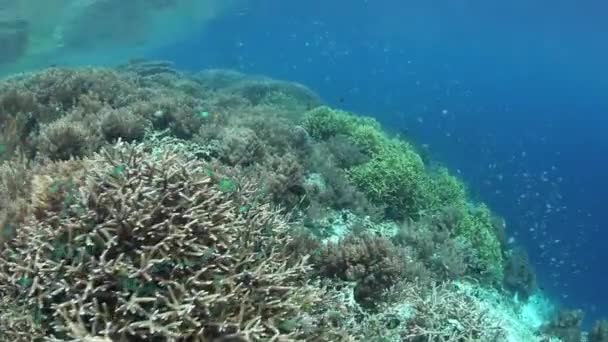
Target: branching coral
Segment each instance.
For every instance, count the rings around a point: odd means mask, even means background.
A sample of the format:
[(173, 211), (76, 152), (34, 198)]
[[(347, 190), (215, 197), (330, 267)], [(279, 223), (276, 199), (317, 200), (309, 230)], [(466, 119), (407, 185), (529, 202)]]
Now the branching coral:
[[(137, 93), (137, 86), (128, 75), (121, 74), (109, 69), (94, 68), (70, 69), (51, 68), (38, 73), (30, 74), (8, 80), (0, 88), (0, 93), (13, 90), (20, 92), (30, 92), (34, 94), (35, 98), (43, 113), (53, 113), (57, 110), (66, 111), (78, 105), (78, 100), (81, 95), (90, 94), (95, 94), (112, 106), (119, 106), (124, 105), (130, 101), (130, 97)], [(42, 118), (46, 121), (50, 117), (45, 114)]]
[(248, 166), (258, 162), (262, 162), (266, 153), (265, 148), (265, 144), (260, 140), (255, 132), (251, 129), (243, 127), (237, 128), (229, 128), (221, 131), (221, 140), (219, 141), (220, 151), (220, 157), (221, 161), (228, 165), (234, 166), (239, 165), (244, 166)]
[[(52, 208), (61, 208), (64, 204), (65, 195), (84, 182), (84, 174), (87, 167), (86, 161), (78, 160), (55, 162), (33, 163), (21, 160), (13, 160), (0, 164), (0, 227), (1, 233), (0, 242), (10, 239), (23, 223), (32, 215), (38, 218), (47, 217), (47, 211)], [(4, 245), (0, 245), (1, 250)]]
[(370, 199), (376, 203), (386, 205), (389, 217), (398, 218), (417, 217), (421, 210), (427, 209), (428, 194), (424, 186), (428, 182), (421, 159), (412, 151), (407, 149), (391, 148), (373, 158), (368, 162), (353, 168), (350, 173), (353, 182), (368, 195)]
[[(306, 169), (313, 173), (308, 175), (305, 186), (306, 188), (306, 195), (309, 201), (310, 209), (330, 208), (338, 210), (348, 209), (363, 217), (370, 216), (374, 218), (382, 218), (383, 208), (374, 205), (368, 200), (367, 196), (354, 185), (350, 181), (346, 171), (338, 166), (335, 155), (331, 150), (329, 146), (323, 145), (315, 145), (312, 154), (308, 155)], [(335, 152), (341, 154), (351, 150), (347, 147), (342, 152)], [(343, 155), (344, 158), (358, 158), (352, 154), (348, 157)], [(333, 146), (338, 150), (341, 146)]]
[(114, 142), (119, 139), (130, 142), (131, 141), (143, 139), (147, 128), (151, 125), (149, 121), (138, 115), (137, 115), (127, 108), (124, 107), (119, 109), (113, 109), (107, 108), (101, 113), (100, 126), (101, 131), (105, 139), (110, 142)]
[(324, 154), (326, 159), (328, 154), (333, 157), (337, 166), (343, 169), (349, 169), (357, 165), (359, 165), (369, 161), (369, 157), (363, 153), (362, 149), (357, 146), (349, 139), (346, 136), (338, 135), (327, 140), (322, 146), (323, 148), (319, 148)]
[(357, 117), (349, 113), (325, 107), (319, 107), (308, 112), (304, 120), (304, 126), (315, 139), (325, 141), (345, 138), (369, 159), (365, 162), (355, 162), (348, 170), (352, 181), (375, 203), (386, 207), (388, 217), (398, 219), (419, 217), (426, 212), (431, 212), (456, 203), (465, 201), (465, 193), (463, 184), (443, 168), (431, 173), (426, 167), (421, 157), (409, 143), (389, 136), (383, 131), (379, 123), (373, 119)]
[(484, 205), (461, 209), (463, 214), (456, 227), (456, 234), (468, 240), (473, 247), (477, 255), (479, 261), (479, 265), (472, 265), (477, 267), (481, 277), (491, 282), (499, 283), (503, 281), (504, 262), (500, 242), (494, 228), (493, 223), (492, 215), (488, 208)]
[(39, 112), (43, 108), (37, 102), (35, 93), (28, 89), (20, 89), (14, 85), (10, 88), (4, 89), (0, 88), (0, 110), (4, 116), (9, 114), (13, 115)]
[[(460, 180), (449, 174), (446, 168), (430, 169), (415, 150), (409, 143), (386, 135), (375, 120), (360, 118), (345, 112), (322, 107), (309, 111), (303, 123), (314, 138), (324, 141), (344, 136), (368, 156), (369, 160), (351, 167), (347, 170), (351, 181), (375, 204), (384, 206), (386, 217), (393, 219), (419, 220), (437, 215), (449, 208), (454, 208), (460, 214), (453, 224), (450, 241), (460, 241), (470, 245), (475, 252), (477, 262), (477, 278), (483, 278), (495, 282), (502, 281), (503, 263), (501, 245), (493, 225), (493, 217), (486, 206), (474, 207), (468, 205), (465, 186)], [(453, 257), (454, 248), (443, 248), (442, 252), (446, 258)], [(454, 274), (459, 274), (463, 268), (455, 263)]]
[(0, 336), (4, 340), (34, 339), (41, 337), (69, 340), (87, 335), (117, 340), (145, 339), (150, 341), (169, 340), (254, 340), (304, 337), (303, 320), (319, 298), (314, 289), (306, 284), (307, 265), (304, 258), (294, 258), (285, 247), (290, 240), (284, 219), (266, 205), (247, 206), (252, 189), (245, 185), (237, 192), (225, 193), (208, 177), (203, 164), (170, 153), (152, 153), (143, 145), (130, 146), (121, 144), (101, 155), (94, 156), (85, 184), (69, 197), (65, 206), (49, 209), (49, 215), (41, 219), (31, 218), (17, 233), (16, 237), (3, 252), (0, 262), (0, 283), (2, 322)]
[(0, 243), (3, 243), (12, 237), (17, 227), (26, 217), (29, 209), (27, 197), (31, 188), (29, 185), (28, 179), (31, 175), (28, 165), (24, 162), (5, 162), (0, 165)]
[(72, 122), (69, 118), (65, 117), (42, 127), (40, 133), (37, 143), (38, 149), (40, 154), (53, 160), (66, 160), (72, 158), (77, 158), (86, 156), (99, 145), (98, 138), (93, 131), (83, 124), (79, 122)]
[(166, 88), (159, 87), (157, 86), (150, 95), (154, 97), (147, 101), (136, 105), (134, 112), (143, 116), (147, 119), (151, 120), (155, 128), (161, 130), (169, 128), (173, 134), (180, 138), (189, 139), (198, 132), (205, 119), (201, 114), (203, 111), (203, 104), (202, 100), (191, 97), (181, 92), (170, 91)]
[(379, 299), (384, 291), (388, 289), (399, 280), (403, 278), (408, 270), (408, 257), (403, 250), (394, 245), (387, 238), (367, 234), (359, 236), (350, 235), (338, 243), (330, 243), (322, 247), (314, 257), (315, 264), (321, 274), (328, 277), (336, 277), (342, 280), (356, 283), (354, 296), (357, 301), (363, 305), (373, 307), (378, 304), (373, 301)]
[(475, 254), (467, 240), (455, 236), (454, 228), (458, 219), (453, 210), (446, 209), (436, 215), (425, 218), (417, 222), (404, 223), (394, 239), (398, 245), (409, 250), (411, 255), (428, 269), (433, 275), (433, 279), (442, 281), (457, 279), (471, 271), (469, 269)]
[(282, 156), (273, 155), (268, 156), (264, 164), (257, 165), (252, 172), (253, 177), (261, 182), (263, 193), (271, 199), (274, 203), (278, 203), (288, 210), (292, 209), (302, 202), (305, 194), (304, 179), (304, 170), (298, 159), (295, 155), (289, 153)]
[(406, 323), (406, 328), (402, 335), (402, 341), (432, 341), (451, 342), (474, 341), (504, 341), (506, 334), (500, 321), (496, 321), (480, 304), (478, 299), (460, 290), (452, 284), (447, 283), (439, 285), (433, 285), (429, 291), (411, 284), (404, 286), (402, 296), (412, 307), (413, 312), (412, 319)]
[[(302, 86), (223, 71), (206, 71), (194, 77), (174, 71), (166, 62), (133, 63), (122, 69), (53, 69), (0, 81), (0, 191), (0, 227), (15, 235), (0, 259), (0, 339), (27, 340), (41, 336), (57, 340), (82, 340), (219, 341), (310, 339), (318, 341), (339, 339), (322, 337), (327, 323), (339, 325), (347, 307), (327, 318), (318, 303), (322, 291), (311, 285), (311, 268), (305, 262), (311, 252), (318, 280), (332, 292), (352, 286), (353, 323), (380, 312), (389, 299), (399, 297), (399, 283), (417, 282), (416, 293), (405, 291), (416, 314), (405, 328), (393, 316), (367, 324), (374, 334), (359, 334), (357, 338), (379, 337), (386, 326), (392, 331), (387, 336), (416, 341), (459, 341), (491, 338), (479, 325), (489, 322), (471, 298), (442, 284), (427, 293), (422, 285), (467, 276), (496, 283), (502, 280), (504, 240), (488, 207), (470, 204), (464, 183), (444, 169), (426, 163), (412, 143), (387, 134), (376, 120), (318, 105), (318, 97)], [(319, 234), (293, 243), (284, 218), (263, 203), (280, 205), (294, 223), (303, 218)], [(116, 141), (146, 142), (140, 145), (119, 144), (100, 156), (98, 149)], [(518, 262), (508, 261), (506, 270), (518, 271)], [(393, 236), (400, 223), (405, 228), (399, 236)], [(463, 306), (470, 306), (474, 312), (462, 314)], [(334, 241), (325, 245), (319, 236)]]
[(304, 127), (308, 130), (309, 134), (316, 139), (323, 140), (328, 139), (337, 135), (342, 134), (349, 136), (351, 131), (356, 127), (364, 123), (372, 124), (379, 129), (379, 125), (375, 121), (368, 119), (358, 118), (346, 112), (332, 109), (326, 106), (321, 106), (309, 111), (306, 115), (303, 122)]
[(188, 138), (197, 132), (203, 121), (199, 115), (205, 103), (202, 99), (190, 95), (175, 85), (188, 79), (174, 78), (167, 84), (128, 72), (119, 72), (109, 69), (84, 68), (80, 69), (65, 69), (51, 68), (40, 72), (13, 77), (0, 82), (0, 143), (6, 155), (12, 155), (18, 148), (30, 155), (36, 154), (36, 141), (32, 142), (31, 138), (62, 120), (68, 121), (69, 126), (76, 126), (65, 136), (78, 137), (76, 130), (87, 129), (86, 136), (95, 137), (86, 142), (89, 146), (78, 145), (75, 151), (66, 151), (67, 147), (57, 147), (58, 153), (50, 151), (45, 140), (41, 141), (40, 150), (48, 156), (56, 154), (53, 158), (64, 159), (65, 153), (78, 155), (85, 146), (89, 154), (98, 149), (100, 144), (96, 135), (102, 135), (111, 142), (120, 136), (124, 140), (138, 140), (151, 121), (159, 129), (170, 128), (175, 135)]
[(336, 294), (348, 308), (347, 312), (340, 316), (341, 321), (356, 337), (357, 341), (416, 342), (465, 342), (482, 341), (486, 342), (527, 341), (537, 341), (532, 334), (513, 335), (508, 321), (511, 316), (506, 316), (490, 307), (480, 295), (474, 291), (475, 287), (465, 283), (442, 283), (422, 284), (418, 282), (399, 282), (387, 295), (387, 302), (380, 305), (379, 310), (371, 312), (363, 309), (352, 299), (352, 288), (344, 287)]

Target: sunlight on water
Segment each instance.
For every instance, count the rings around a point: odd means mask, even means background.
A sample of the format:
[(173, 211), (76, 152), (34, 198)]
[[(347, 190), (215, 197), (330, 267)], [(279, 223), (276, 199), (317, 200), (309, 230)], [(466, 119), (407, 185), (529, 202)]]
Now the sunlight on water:
[(133, 0), (129, 1), (117, 0), (20, 0), (14, 1), (0, 0), (0, 42), (3, 48), (0, 54), (0, 68), (6, 72), (47, 66), (51, 64), (116, 63), (132, 57), (136, 57), (148, 50), (177, 40), (190, 30), (200, 27), (233, 6), (239, 0)]

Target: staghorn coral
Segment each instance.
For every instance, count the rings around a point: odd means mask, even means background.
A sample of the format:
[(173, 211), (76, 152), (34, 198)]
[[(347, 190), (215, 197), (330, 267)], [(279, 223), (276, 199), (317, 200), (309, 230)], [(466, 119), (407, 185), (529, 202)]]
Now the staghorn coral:
[(150, 122), (132, 112), (129, 108), (124, 107), (117, 109), (107, 109), (101, 112), (100, 127), (101, 131), (105, 139), (110, 142), (114, 142), (119, 139), (129, 142), (142, 139), (150, 125)]
[(319, 140), (325, 140), (340, 134), (350, 136), (353, 129), (358, 126), (361, 122), (358, 118), (346, 112), (333, 109), (324, 105), (313, 109), (306, 113), (303, 121), (303, 125), (312, 137)]
[[(84, 182), (84, 176), (88, 163), (83, 160), (74, 160), (57, 162), (41, 161), (34, 163), (23, 160), (12, 160), (0, 164), (0, 228), (2, 232), (0, 243), (12, 238), (19, 227), (32, 215), (38, 218), (46, 217), (50, 208), (59, 208), (64, 205), (65, 195)], [(1, 250), (4, 245), (0, 245)]]
[(29, 180), (29, 187), (31, 192), (29, 200), (29, 208), (32, 215), (37, 219), (41, 220), (49, 217), (59, 212), (65, 211), (76, 199), (79, 189), (85, 185), (87, 169), (92, 166), (88, 160), (71, 160), (62, 162), (45, 164), (36, 166), (31, 172), (32, 176)]
[[(23, 152), (29, 157), (33, 157), (36, 151), (36, 136), (39, 131), (61, 119), (66, 115), (70, 115), (72, 119), (84, 117), (96, 113), (102, 106), (120, 106), (125, 105), (134, 98), (138, 97), (139, 90), (128, 76), (106, 69), (89, 69), (72, 70), (68, 69), (47, 69), (40, 72), (11, 77), (0, 82), (0, 143), (8, 156), (12, 155), (16, 151)], [(97, 120), (89, 117), (85, 120), (75, 120), (84, 122)]]
[(0, 164), (0, 245), (13, 236), (16, 229), (24, 220), (27, 215), (29, 208), (27, 199), (30, 189), (28, 180), (31, 174), (29, 166), (25, 161), (8, 161)]
[(506, 332), (503, 327), (504, 323), (497, 320), (489, 314), (488, 310), (481, 305), (479, 299), (460, 289), (453, 283), (434, 284), (429, 290), (412, 283), (402, 286), (400, 295), (404, 301), (411, 305), (412, 317), (404, 323), (405, 327), (400, 340), (413, 342), (434, 341), (451, 342), (474, 341), (506, 341)]
[(532, 333), (517, 334), (510, 325), (510, 316), (491, 306), (483, 299), (484, 293), (477, 293), (478, 288), (467, 283), (442, 283), (398, 282), (386, 295), (387, 300), (375, 311), (369, 311), (357, 304), (353, 297), (353, 289), (347, 286), (334, 291), (332, 295), (338, 298), (347, 308), (338, 314), (340, 323), (354, 335), (357, 341), (414, 342), (466, 342), (481, 341), (485, 342), (530, 341), (538, 341)]
[(15, 88), (6, 89), (6, 90), (0, 94), (0, 110), (3, 114), (3, 116), (9, 114), (13, 115), (30, 113), (34, 113), (40, 111), (42, 106), (37, 103), (35, 94), (31, 91), (27, 90), (19, 90)]
[(50, 338), (63, 341), (91, 337), (113, 340), (186, 341), (301, 339), (323, 333), (321, 325), (306, 315), (320, 298), (318, 290), (308, 285), (305, 275), (309, 272), (305, 257), (294, 257), (286, 248), (290, 240), (285, 220), (266, 205), (246, 207), (252, 189), (245, 184), (237, 192), (225, 193), (207, 175), (205, 165), (178, 154), (152, 150), (145, 145), (131, 146), (121, 143), (114, 148), (92, 158), (84, 187), (79, 187), (65, 207), (48, 209), (48, 216), (38, 219), (31, 217), (21, 228), (0, 257), (0, 324), (0, 339), (7, 340)]
[[(293, 113), (283, 109), (278, 106), (263, 105), (259, 105), (254, 107), (240, 109), (231, 114), (230, 119), (227, 123), (229, 126), (244, 127), (248, 128), (254, 131), (257, 135), (265, 144), (265, 148), (269, 153), (281, 155), (288, 153), (296, 154), (302, 158), (309, 153), (311, 148), (311, 142), (307, 132), (301, 126), (297, 126), (290, 117)], [(295, 112), (297, 116), (300, 112)]]
[(36, 122), (31, 113), (21, 113), (14, 115), (2, 114), (0, 111), (0, 160), (7, 160), (17, 155), (28, 156), (28, 158), (31, 154), (29, 150), (34, 144), (31, 138), (32, 134), (36, 127)]
[[(78, 100), (81, 95), (90, 94), (95, 94), (107, 104), (115, 107), (125, 105), (129, 102), (131, 97), (137, 94), (137, 87), (133, 78), (126, 74), (121, 74), (111, 69), (95, 68), (70, 69), (64, 68), (49, 68), (41, 72), (26, 74), (6, 80), (0, 87), (0, 94), (12, 91), (33, 93), (37, 104), (41, 107), (41, 112), (50, 114), (68, 110), (78, 105)], [(49, 115), (43, 115), (42, 120), (47, 121)]]
[(259, 138), (257, 134), (251, 129), (243, 127), (230, 127), (221, 131), (221, 138), (219, 142), (220, 149), (220, 153), (219, 157), (221, 161), (227, 165), (234, 166), (238, 165), (243, 166), (248, 166), (258, 162), (262, 162), (266, 152), (265, 150), (265, 146)]
[(68, 116), (47, 125), (42, 125), (37, 142), (38, 150), (40, 154), (53, 160), (67, 160), (71, 158), (76, 158), (83, 157), (89, 154), (99, 145), (98, 138), (92, 130), (80, 122), (73, 122)]
[(169, 128), (171, 133), (177, 137), (185, 139), (190, 139), (196, 134), (203, 124), (206, 119), (201, 115), (203, 106), (202, 101), (182, 93), (168, 92), (159, 90), (154, 99), (148, 101), (138, 110), (144, 112), (142, 115), (153, 122), (154, 127), (161, 130)]

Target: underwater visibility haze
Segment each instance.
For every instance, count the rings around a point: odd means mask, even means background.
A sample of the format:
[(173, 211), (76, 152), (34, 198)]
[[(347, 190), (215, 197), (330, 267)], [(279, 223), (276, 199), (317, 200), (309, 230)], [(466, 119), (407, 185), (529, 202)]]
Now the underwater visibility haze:
[(608, 170), (608, 39), (607, 5), (599, 1), (530, 1), (265, 0), (0, 0), (0, 303), (0, 341), (291, 341), (608, 341), (608, 260), (605, 200)]

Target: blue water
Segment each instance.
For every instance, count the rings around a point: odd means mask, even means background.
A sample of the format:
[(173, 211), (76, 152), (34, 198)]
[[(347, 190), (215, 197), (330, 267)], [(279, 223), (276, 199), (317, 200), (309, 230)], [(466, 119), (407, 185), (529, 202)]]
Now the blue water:
[(215, 67), (230, 68), (301, 82), (316, 90), (332, 105), (374, 116), (398, 132), (427, 145), (433, 158), (447, 164), (467, 181), (474, 196), (490, 204), (495, 211), (506, 218), (509, 236), (529, 250), (541, 286), (553, 299), (567, 307), (585, 309), (587, 321), (608, 316), (607, 240), (608, 148), (608, 22), (604, 19), (608, 6), (603, 1), (487, 1), (319, 0), (299, 1), (259, 0), (253, 4), (216, 19), (204, 29), (171, 46), (154, 52), (154, 57), (172, 59), (182, 68), (193, 69)]

